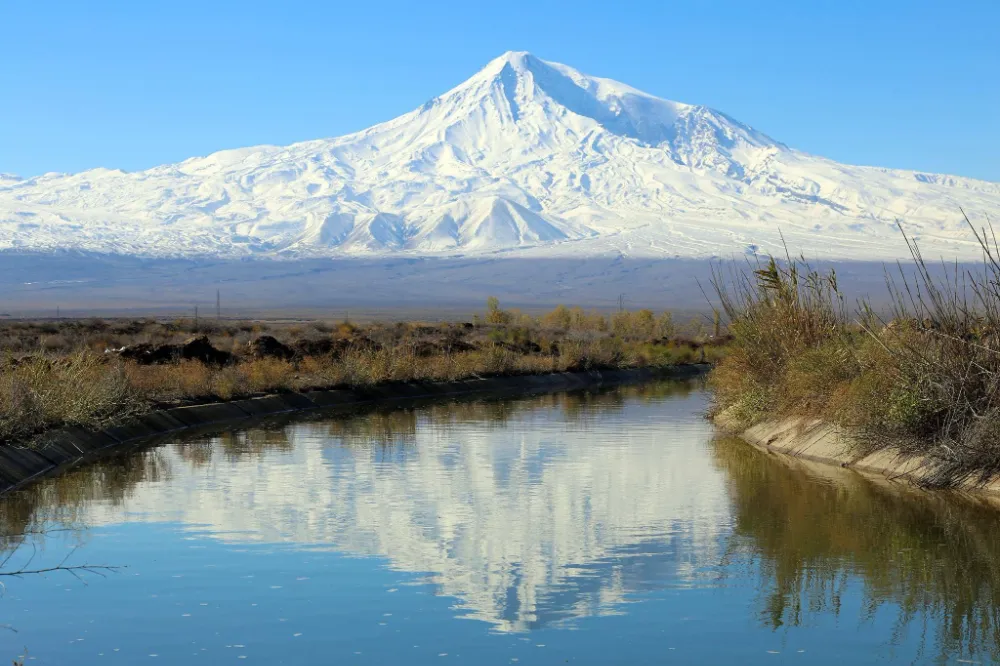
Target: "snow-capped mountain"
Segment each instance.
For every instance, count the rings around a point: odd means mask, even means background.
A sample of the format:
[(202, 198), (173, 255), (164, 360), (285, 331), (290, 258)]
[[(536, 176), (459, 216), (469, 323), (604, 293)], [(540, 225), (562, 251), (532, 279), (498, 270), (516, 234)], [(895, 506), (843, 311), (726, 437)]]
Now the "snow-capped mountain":
[(354, 134), (279, 147), (262, 146), (226, 151), (133, 173), (104, 169), (26, 178), (0, 174), (0, 249), (42, 251), (65, 249), (140, 256), (303, 257), (394, 254), (471, 255), (509, 251), (528, 257), (609, 254), (679, 257), (708, 257), (777, 247), (780, 231), (792, 247), (828, 258), (888, 258), (906, 253), (895, 223), (902, 220), (912, 234), (947, 255), (977, 256), (959, 208), (975, 218), (1000, 211), (1000, 184), (950, 176), (842, 164), (799, 152), (717, 111), (705, 107), (672, 102), (523, 53), (508, 52), (462, 84), (405, 115)]

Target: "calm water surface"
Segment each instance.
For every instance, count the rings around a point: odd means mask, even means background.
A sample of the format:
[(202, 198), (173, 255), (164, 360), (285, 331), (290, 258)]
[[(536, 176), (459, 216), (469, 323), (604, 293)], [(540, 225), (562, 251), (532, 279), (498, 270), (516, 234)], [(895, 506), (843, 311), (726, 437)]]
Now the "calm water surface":
[(273, 426), (181, 441), (80, 470), (0, 501), (5, 571), (89, 564), (122, 567), (103, 576), (85, 571), (6, 577), (0, 611), (0, 663), (27, 652), (29, 664), (225, 663), (296, 664), (731, 664), (988, 663), (997, 658), (1000, 585), (1000, 512), (972, 500), (901, 490), (842, 471), (761, 454), (740, 442), (717, 438), (703, 416), (709, 398), (697, 383), (668, 382), (601, 392), (444, 404)]

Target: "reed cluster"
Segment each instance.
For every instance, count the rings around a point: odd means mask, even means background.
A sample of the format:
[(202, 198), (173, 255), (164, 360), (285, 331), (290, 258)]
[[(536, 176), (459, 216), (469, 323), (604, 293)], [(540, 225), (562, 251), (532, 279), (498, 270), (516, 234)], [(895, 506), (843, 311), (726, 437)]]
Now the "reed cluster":
[(985, 481), (1000, 471), (1000, 250), (992, 231), (970, 225), (983, 251), (983, 262), (970, 270), (956, 265), (931, 268), (914, 242), (902, 234), (912, 257), (912, 265), (886, 271), (890, 307), (877, 309), (866, 299), (848, 308), (835, 272), (817, 272), (803, 258), (766, 259), (748, 271), (714, 276), (713, 284), (729, 323), (731, 346), (710, 379), (716, 391), (716, 408), (744, 425), (782, 416), (813, 416), (851, 429), (859, 455), (888, 447), (929, 458), (935, 472), (926, 482), (938, 488)]

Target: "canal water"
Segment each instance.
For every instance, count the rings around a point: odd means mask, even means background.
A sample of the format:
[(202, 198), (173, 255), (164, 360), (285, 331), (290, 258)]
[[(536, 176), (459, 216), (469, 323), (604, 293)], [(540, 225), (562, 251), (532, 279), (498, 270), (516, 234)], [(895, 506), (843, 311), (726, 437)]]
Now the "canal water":
[(698, 381), (673, 381), (592, 392), (430, 404), (317, 420), (280, 423), (208, 437), (188, 438), (75, 471), (0, 500), (4, 573), (69, 567), (0, 578), (0, 659), (41, 664), (617, 664), (770, 664), (989, 663), (997, 659), (1000, 598), (1000, 512), (981, 499), (928, 494), (867, 480), (847, 471), (764, 454), (738, 441), (719, 437), (704, 416), (710, 398)]

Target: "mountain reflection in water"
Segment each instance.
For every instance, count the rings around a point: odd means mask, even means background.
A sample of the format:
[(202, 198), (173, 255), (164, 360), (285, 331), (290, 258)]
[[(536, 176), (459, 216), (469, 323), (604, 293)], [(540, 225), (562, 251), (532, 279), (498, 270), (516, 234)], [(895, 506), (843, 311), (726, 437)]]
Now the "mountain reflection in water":
[[(85, 555), (92, 535), (112, 527), (160, 525), (227, 547), (254, 545), (360, 558), (431, 586), (435, 593), (455, 600), (447, 614), (484, 621), (499, 636), (578, 626), (584, 619), (621, 615), (635, 618), (634, 632), (650, 632), (662, 622), (642, 609), (700, 614), (743, 634), (743, 643), (778, 639), (789, 645), (822, 629), (832, 640), (830, 658), (863, 633), (884, 654), (909, 660), (999, 659), (1000, 543), (995, 536), (999, 513), (983, 499), (917, 492), (834, 468), (762, 453), (739, 441), (718, 437), (703, 416), (709, 400), (699, 382), (666, 382), (594, 392), (552, 395), (506, 400), (469, 400), (366, 412), (330, 420), (292, 421), (208, 437), (193, 438), (92, 465), (0, 499), (5, 551), (43, 552), (55, 529), (68, 528)], [(307, 593), (320, 600), (335, 596), (336, 588), (315, 586)], [(739, 650), (736, 641), (708, 646), (714, 650)]]
[[(609, 439), (604, 422), (633, 406), (675, 395), (677, 414), (686, 414), (677, 436), (690, 429), (705, 440), (711, 427), (690, 415), (691, 383), (664, 383), (600, 393), (558, 394), (511, 401), (437, 404), (418, 409), (370, 412), (351, 418), (239, 432), (161, 447), (45, 482), (2, 508), (9, 531), (42, 520), (91, 526), (137, 520), (177, 521), (230, 542), (293, 543), (360, 556), (385, 558), (397, 570), (426, 574), (441, 593), (456, 598), (464, 616), (490, 622), (498, 631), (521, 631), (585, 616), (616, 613), (629, 594), (662, 584), (705, 584), (698, 566), (719, 560), (719, 517), (727, 511), (721, 472), (704, 463), (705, 448), (667, 445), (659, 434), (640, 424)], [(518, 423), (516, 438), (507, 427), (513, 419)]]

